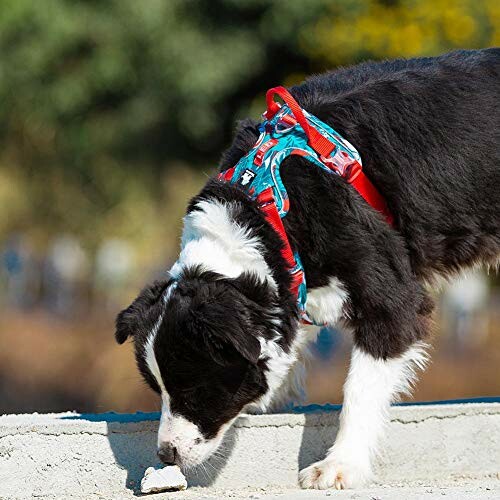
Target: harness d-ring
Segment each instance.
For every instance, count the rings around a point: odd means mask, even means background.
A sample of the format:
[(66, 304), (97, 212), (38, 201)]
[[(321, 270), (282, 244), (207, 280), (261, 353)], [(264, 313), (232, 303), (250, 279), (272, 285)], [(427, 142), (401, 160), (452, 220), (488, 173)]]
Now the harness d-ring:
[(287, 104), (297, 121), (301, 126), (307, 136), (309, 145), (320, 156), (328, 157), (337, 146), (330, 141), (314, 128), (310, 126), (300, 106), (286, 88), (279, 86), (268, 90), (266, 94), (267, 111), (263, 114), (268, 121), (279, 111), (281, 107), (278, 103), (274, 101), (274, 95), (277, 95)]

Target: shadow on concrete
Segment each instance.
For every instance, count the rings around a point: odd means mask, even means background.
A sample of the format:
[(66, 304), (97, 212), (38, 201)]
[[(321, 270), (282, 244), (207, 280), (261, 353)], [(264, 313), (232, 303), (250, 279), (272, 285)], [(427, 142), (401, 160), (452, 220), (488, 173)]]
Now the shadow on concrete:
[(305, 416), (305, 422), (298, 457), (298, 469), (299, 471), (315, 462), (324, 458), (328, 450), (333, 444), (338, 431), (339, 416), (341, 405), (310, 405), (303, 407), (297, 407), (293, 409), (293, 413), (303, 413)]
[(220, 451), (213, 455), (201, 465), (185, 472), (189, 486), (198, 486), (207, 487), (212, 485), (224, 468), (233, 451), (236, 439), (236, 434), (239, 430), (232, 426), (227, 432), (219, 448)]
[[(93, 422), (105, 422), (107, 426), (107, 437), (116, 462), (119, 466), (127, 471), (125, 487), (133, 491), (134, 495), (140, 495), (140, 482), (146, 469), (151, 466), (160, 466), (156, 453), (157, 432), (160, 416), (159, 412), (151, 413), (139, 413), (133, 414), (120, 414), (114, 413), (92, 414), (85, 414), (60, 417), (69, 420), (85, 420)], [(209, 459), (202, 465), (185, 472), (189, 486), (211, 486), (224, 467), (232, 452), (235, 440), (235, 429), (230, 429), (220, 447), (225, 451), (222, 455), (217, 454)]]

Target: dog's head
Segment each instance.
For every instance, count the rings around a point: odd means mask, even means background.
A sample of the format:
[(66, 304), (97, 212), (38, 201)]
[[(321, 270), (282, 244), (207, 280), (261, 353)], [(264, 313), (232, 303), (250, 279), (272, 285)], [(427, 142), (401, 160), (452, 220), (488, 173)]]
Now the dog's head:
[(229, 278), (198, 268), (185, 270), (179, 279), (159, 282), (143, 290), (136, 300), (117, 316), (116, 339), (121, 344), (129, 337), (133, 337), (138, 368), (149, 386), (162, 397), (162, 413), (158, 437), (158, 454), (164, 463), (176, 463), (188, 467), (200, 463), (218, 448), (225, 432), (244, 407), (259, 400), (269, 389), (266, 377), (269, 359), (261, 355), (261, 346), (266, 344), (273, 326), (270, 318), (274, 302), (274, 292), (271, 286), (250, 274)]

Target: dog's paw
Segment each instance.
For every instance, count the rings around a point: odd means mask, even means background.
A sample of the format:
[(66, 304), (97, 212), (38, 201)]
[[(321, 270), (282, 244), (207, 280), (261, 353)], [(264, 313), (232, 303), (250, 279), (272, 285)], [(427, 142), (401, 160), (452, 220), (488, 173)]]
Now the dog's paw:
[(370, 471), (357, 466), (339, 462), (332, 458), (327, 457), (323, 460), (315, 463), (299, 472), (299, 482), (301, 487), (307, 489), (322, 489), (335, 488), (339, 490), (362, 486), (370, 479), (371, 475)]

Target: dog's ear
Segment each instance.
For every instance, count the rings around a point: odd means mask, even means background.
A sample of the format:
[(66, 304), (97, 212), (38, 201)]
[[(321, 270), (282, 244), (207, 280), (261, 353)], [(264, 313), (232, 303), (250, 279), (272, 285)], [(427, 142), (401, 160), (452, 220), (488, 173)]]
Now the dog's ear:
[(269, 281), (262, 281), (254, 272), (244, 272), (236, 278), (226, 279), (225, 281), (237, 290), (241, 294), (258, 308), (267, 308), (276, 301), (276, 295), (272, 288), (269, 285)]
[(137, 331), (139, 320), (138, 316), (134, 310), (134, 302), (129, 307), (121, 311), (118, 315), (115, 322), (115, 338), (118, 344), (122, 344), (131, 336)]
[[(215, 361), (223, 365), (231, 361), (237, 353), (251, 363), (256, 364), (260, 358), (261, 346), (256, 333), (256, 328), (247, 304), (248, 300), (225, 280), (219, 280), (215, 282), (199, 282), (189, 298), (190, 304), (185, 308), (188, 312), (190, 327), (198, 339), (202, 339), (205, 347)], [(188, 295), (181, 286), (181, 293)]]
[(200, 317), (196, 322), (200, 329), (199, 331), (204, 340), (207, 349), (214, 360), (223, 365), (227, 364), (235, 356), (230, 351), (237, 353), (249, 362), (253, 364), (257, 363), (259, 359), (261, 351), (261, 346), (251, 326), (240, 312), (233, 310), (225, 309), (217, 305), (212, 305), (200, 311)]
[(156, 281), (151, 285), (143, 289), (139, 295), (130, 306), (120, 312), (117, 317), (115, 323), (115, 338), (118, 343), (122, 344), (130, 337), (141, 331), (147, 331), (152, 327), (158, 316), (155, 311), (155, 306), (162, 306), (159, 302), (165, 290), (171, 283), (171, 281), (161, 280), (163, 281)]
[(252, 364), (257, 364), (261, 353), (261, 345), (257, 338), (251, 334), (251, 331), (246, 331), (243, 328), (238, 330), (224, 330), (224, 337), (229, 344), (244, 358)]
[(243, 328), (228, 328), (227, 327), (214, 330), (209, 330), (205, 329), (203, 333), (208, 350), (215, 361), (222, 365), (226, 365), (232, 356), (226, 354), (228, 349), (232, 349), (252, 364), (257, 364), (261, 353), (261, 345), (257, 338), (252, 335), (251, 332), (245, 332)]

